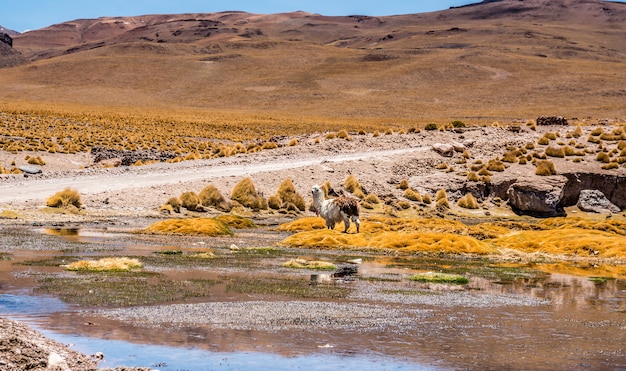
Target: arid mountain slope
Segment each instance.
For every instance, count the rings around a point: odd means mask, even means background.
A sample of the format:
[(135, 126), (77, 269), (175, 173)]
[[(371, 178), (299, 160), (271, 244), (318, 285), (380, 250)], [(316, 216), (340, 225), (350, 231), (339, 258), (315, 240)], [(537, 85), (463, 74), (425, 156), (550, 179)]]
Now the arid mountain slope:
[(3, 72), (0, 83), (6, 101), (72, 102), (83, 105), (128, 106), (143, 108), (212, 109), (251, 111), (277, 114), (334, 117), (375, 117), (388, 119), (435, 120), (463, 119), (469, 121), (522, 120), (542, 114), (553, 114), (583, 118), (626, 118), (626, 73), (626, 4), (592, 0), (502, 0), (489, 1), (439, 12), (381, 17), (329, 17), (301, 12), (267, 15), (232, 12), (204, 14), (156, 15), (76, 20), (15, 36), (14, 48), (32, 62)]

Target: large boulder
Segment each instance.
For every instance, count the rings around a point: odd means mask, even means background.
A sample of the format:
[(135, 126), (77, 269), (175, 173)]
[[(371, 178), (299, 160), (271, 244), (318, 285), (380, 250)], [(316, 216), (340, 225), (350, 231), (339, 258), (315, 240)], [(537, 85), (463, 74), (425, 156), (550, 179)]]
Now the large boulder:
[(514, 183), (508, 188), (507, 192), (509, 203), (514, 210), (521, 214), (539, 217), (546, 217), (561, 216), (565, 215), (564, 211), (560, 204), (563, 194), (564, 187), (568, 180), (565, 176), (552, 176), (538, 177), (519, 180)]
[(430, 147), (436, 152), (442, 156), (447, 157), (452, 157), (454, 154), (455, 149), (453, 145), (449, 144), (439, 143), (435, 143)]
[(592, 212), (599, 213), (619, 213), (621, 209), (614, 204), (610, 202), (602, 192), (598, 190), (582, 190), (580, 192), (579, 199), (577, 205), (582, 211)]

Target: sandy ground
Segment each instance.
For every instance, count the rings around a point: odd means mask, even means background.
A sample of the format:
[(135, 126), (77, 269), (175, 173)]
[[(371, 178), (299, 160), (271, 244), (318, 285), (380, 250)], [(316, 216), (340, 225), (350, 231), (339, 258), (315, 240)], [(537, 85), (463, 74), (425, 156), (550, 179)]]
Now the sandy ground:
[[(101, 168), (94, 164), (90, 155), (41, 154), (27, 153), (18, 154), (0, 153), (0, 161), (6, 168), (11, 161), (17, 166), (26, 165), (25, 156), (40, 155), (46, 162), (40, 175), (3, 175), (0, 184), (0, 207), (23, 212), (33, 211), (44, 207), (46, 198), (67, 187), (79, 190), (88, 215), (126, 214), (137, 215), (156, 215), (161, 205), (171, 197), (190, 191), (199, 192), (209, 184), (215, 185), (225, 196), (229, 196), (232, 189), (242, 178), (250, 177), (260, 193), (266, 197), (273, 194), (284, 179), (291, 178), (297, 191), (307, 198), (312, 185), (330, 181), (334, 188), (341, 188), (348, 175), (353, 174), (367, 191), (379, 195), (393, 195), (399, 198), (403, 192), (395, 187), (403, 179), (411, 180), (411, 185), (419, 189), (427, 176), (433, 178), (435, 183), (445, 183), (456, 177), (456, 181), (463, 181), (463, 165), (455, 165), (462, 155), (458, 152), (452, 157), (442, 157), (430, 149), (433, 143), (465, 142), (473, 161), (479, 159), (485, 162), (502, 154), (507, 145), (523, 145), (528, 142), (534, 142), (546, 131), (560, 131), (562, 139), (571, 127), (538, 127), (536, 132), (523, 126), (522, 132), (513, 134), (505, 128), (496, 127), (468, 128), (462, 131), (424, 131), (417, 133), (381, 135), (377, 137), (353, 134), (350, 140), (338, 139), (326, 140), (320, 134), (298, 138), (299, 144), (291, 147), (286, 145), (291, 138), (284, 138), (281, 148), (223, 158), (172, 163), (160, 163), (137, 167)], [(599, 169), (599, 163), (591, 160), (578, 164), (562, 159), (553, 159), (558, 170), (589, 166)], [(534, 166), (513, 165), (504, 173), (496, 173), (492, 178), (514, 174), (518, 176), (532, 175)], [(443, 162), (455, 167), (455, 171), (446, 173), (435, 168)], [(421, 188), (422, 193), (431, 191)]]

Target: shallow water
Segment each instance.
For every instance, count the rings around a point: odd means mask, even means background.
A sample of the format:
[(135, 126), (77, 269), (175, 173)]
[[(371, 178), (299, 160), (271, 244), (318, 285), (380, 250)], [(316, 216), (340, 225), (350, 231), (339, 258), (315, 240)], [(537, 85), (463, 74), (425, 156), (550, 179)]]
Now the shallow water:
[(150, 367), (161, 370), (252, 370), (267, 369), (269, 364), (273, 370), (292, 370), (296, 369), (323, 370), (332, 366), (350, 369), (376, 368), (382, 370), (435, 370), (435, 368), (378, 355), (358, 354), (338, 355), (330, 352), (299, 356), (285, 356), (268, 352), (226, 352), (212, 351), (190, 346), (182, 346), (178, 347), (94, 337), (77, 333), (64, 333), (59, 330), (67, 331), (72, 329), (64, 326), (50, 326), (50, 318), (56, 313), (73, 311), (76, 309), (53, 297), (5, 294), (0, 294), (0, 314), (25, 322), (48, 337), (64, 344), (72, 344), (73, 349), (87, 354), (104, 353), (106, 358), (100, 362), (99, 367), (114, 367), (123, 366)]
[[(87, 354), (102, 352), (106, 357), (101, 367), (132, 366), (148, 366), (163, 370), (238, 369), (311, 369), (460, 369), (626, 369), (626, 282), (621, 272), (611, 279), (592, 281), (588, 277), (567, 274), (569, 268), (540, 265), (514, 265), (512, 274), (493, 262), (428, 259), (404, 259), (365, 256), (359, 270), (360, 280), (337, 283), (349, 287), (363, 286), (385, 290), (385, 295), (377, 294), (389, 308), (413, 308), (426, 314), (400, 329), (336, 331), (331, 329), (289, 330), (251, 330), (211, 329), (204, 326), (181, 328), (170, 326), (144, 327), (84, 314), (85, 308), (69, 305), (54, 297), (35, 294), (34, 287), (39, 276), (63, 272), (62, 268), (15, 265), (19, 261), (57, 256), (83, 256), (91, 258), (101, 255), (146, 256), (158, 250), (180, 249), (186, 251), (210, 248), (227, 250), (230, 244), (266, 246), (273, 242), (271, 234), (241, 239), (164, 238), (98, 230), (85, 231), (31, 230), (24, 228), (1, 229), (0, 252), (10, 253), (10, 260), (0, 260), (0, 314), (26, 321), (48, 336), (61, 342), (74, 344), (74, 348)], [(177, 267), (164, 269), (163, 273), (171, 277), (186, 278), (224, 275), (234, 278), (259, 272), (277, 274), (266, 262), (253, 268)], [(470, 278), (469, 290), (447, 285), (418, 285), (405, 279), (411, 273), (427, 270), (458, 270)], [(218, 283), (209, 298), (187, 299), (183, 303), (251, 300), (250, 295), (231, 293)], [(374, 304), (366, 289), (357, 297), (336, 302), (361, 302)], [(306, 254), (334, 258), (324, 252), (302, 252)], [(291, 273), (305, 280), (310, 272)], [(267, 300), (290, 300), (283, 297), (266, 297)], [(598, 267), (577, 267), (597, 271)]]

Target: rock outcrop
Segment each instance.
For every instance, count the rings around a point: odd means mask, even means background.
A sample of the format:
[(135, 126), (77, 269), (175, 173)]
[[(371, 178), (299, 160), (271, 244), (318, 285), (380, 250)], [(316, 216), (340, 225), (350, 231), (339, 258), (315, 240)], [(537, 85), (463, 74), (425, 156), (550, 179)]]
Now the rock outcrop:
[(538, 177), (531, 179), (525, 179), (519, 180), (512, 184), (507, 191), (508, 199), (510, 206), (518, 213), (540, 217), (549, 217), (565, 215), (561, 203), (564, 187), (568, 180), (565, 176), (550, 176), (548, 177)]
[(588, 212), (603, 213), (620, 213), (620, 208), (610, 202), (602, 192), (598, 190), (581, 190), (579, 198), (577, 205), (580, 210)]
[(7, 44), (10, 47), (14, 46), (13, 45), (13, 40), (10, 35), (9, 35), (6, 33), (0, 33), (0, 42)]
[(541, 126), (548, 125), (561, 125), (565, 126), (569, 125), (567, 119), (561, 116), (539, 116), (536, 120), (536, 124)]
[(617, 174), (611, 174), (595, 172), (573, 172), (561, 174), (569, 179), (565, 186), (562, 204), (566, 206), (576, 205), (582, 190), (597, 190), (603, 193), (610, 202), (623, 210), (626, 209), (626, 176)]
[(449, 144), (439, 143), (435, 143), (432, 145), (432, 149), (439, 154), (445, 157), (452, 157), (454, 154), (455, 149), (453, 145)]

